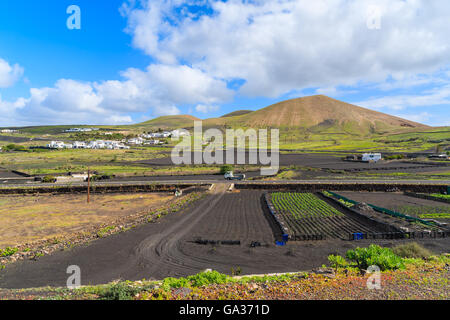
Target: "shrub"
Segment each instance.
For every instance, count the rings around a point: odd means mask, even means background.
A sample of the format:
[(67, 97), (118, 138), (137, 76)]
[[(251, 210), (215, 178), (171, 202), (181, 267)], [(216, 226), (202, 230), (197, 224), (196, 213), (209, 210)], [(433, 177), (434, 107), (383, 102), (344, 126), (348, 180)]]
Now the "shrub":
[(56, 178), (52, 176), (45, 176), (44, 178), (43, 176), (42, 182), (45, 183), (54, 183), (56, 180)]
[(423, 247), (414, 241), (413, 243), (404, 244), (400, 245), (397, 246), (392, 249), (393, 253), (403, 258), (429, 258), (432, 254), (429, 250)]
[(8, 151), (27, 151), (29, 150), (25, 147), (21, 145), (13, 144), (9, 144), (3, 148), (5, 149), (3, 150)]
[(100, 238), (104, 237), (106, 235), (112, 230), (116, 227), (113, 226), (109, 226), (102, 228), (97, 232), (97, 236)]
[(16, 253), (19, 250), (16, 248), (6, 247), (5, 249), (1, 250), (0, 251), (0, 257), (7, 257), (12, 255)]
[(402, 154), (399, 154), (395, 155), (385, 156), (385, 159), (388, 160), (395, 160), (406, 159), (407, 157), (406, 155)]
[(331, 267), (335, 268), (336, 272), (338, 268), (343, 268), (347, 266), (348, 264), (344, 257), (337, 255), (332, 255), (328, 256), (328, 260), (331, 264)]
[(374, 265), (378, 266), (381, 271), (387, 270), (400, 269), (404, 268), (404, 264), (402, 258), (396, 255), (391, 249), (387, 248), (383, 248), (377, 245), (372, 244), (367, 248), (356, 248), (356, 249), (347, 251), (346, 256), (349, 260), (356, 262), (357, 265), (360, 270), (366, 270), (369, 266)]
[(169, 277), (164, 279), (162, 284), (162, 288), (167, 291), (171, 289), (172, 288), (176, 288), (189, 287), (190, 285), (190, 283), (188, 279), (184, 278), (177, 278)]
[(120, 283), (114, 284), (100, 291), (99, 294), (100, 297), (105, 300), (131, 300), (140, 290), (136, 288), (131, 287), (125, 283), (121, 282), (123, 283)]
[(224, 174), (230, 171), (233, 171), (233, 166), (231, 165), (224, 165), (220, 167), (220, 174)]
[(199, 273), (198, 274), (191, 276), (187, 277), (187, 279), (191, 282), (192, 286), (197, 287), (206, 285), (211, 284), (221, 284), (225, 283), (229, 281), (230, 277), (224, 274), (220, 273), (216, 271), (209, 271), (205, 272)]
[(162, 284), (162, 288), (167, 291), (171, 288), (192, 287), (199, 287), (211, 284), (221, 284), (229, 282), (233, 279), (225, 274), (222, 274), (216, 271), (206, 271), (184, 278), (173, 278), (169, 277), (164, 279)]

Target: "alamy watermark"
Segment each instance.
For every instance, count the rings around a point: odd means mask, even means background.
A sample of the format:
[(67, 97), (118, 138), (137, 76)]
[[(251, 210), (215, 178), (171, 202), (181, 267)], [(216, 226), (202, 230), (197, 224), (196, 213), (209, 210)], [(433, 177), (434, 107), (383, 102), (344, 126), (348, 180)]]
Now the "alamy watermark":
[(381, 273), (380, 268), (376, 265), (372, 265), (367, 268), (367, 274), (371, 274), (367, 280), (366, 284), (368, 289), (371, 290), (380, 290), (381, 288)]
[(67, 8), (66, 13), (70, 15), (67, 20), (66, 24), (68, 29), (71, 30), (77, 29), (77, 30), (81, 29), (81, 10), (79, 6), (75, 5), (71, 5)]
[(373, 30), (377, 30), (381, 29), (381, 25), (382, 11), (380, 7), (376, 5), (369, 5), (367, 9), (367, 18), (366, 22), (367, 28)]
[(80, 287), (81, 285), (81, 270), (79, 266), (75, 265), (71, 265), (67, 267), (66, 273), (71, 275), (67, 278), (66, 284), (67, 288), (72, 289), (76, 289)]
[[(279, 172), (279, 129), (270, 129), (270, 136), (267, 129), (259, 129), (258, 131), (254, 129), (225, 129), (225, 138), (223, 131), (216, 128), (211, 128), (203, 131), (202, 121), (194, 121), (194, 126), (193, 135), (188, 131), (184, 129), (179, 130), (179, 134), (171, 138), (174, 142), (181, 140), (172, 150), (171, 157), (172, 162), (176, 165), (185, 164), (232, 164), (238, 164), (261, 165), (267, 167), (261, 167), (261, 175), (273, 175)], [(248, 154), (248, 160), (245, 158)]]

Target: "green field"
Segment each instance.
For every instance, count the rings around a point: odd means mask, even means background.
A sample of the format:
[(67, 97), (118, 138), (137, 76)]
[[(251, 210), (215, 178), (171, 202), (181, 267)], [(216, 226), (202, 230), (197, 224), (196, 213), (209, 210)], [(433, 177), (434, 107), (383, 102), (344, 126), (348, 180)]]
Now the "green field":
[[(280, 149), (300, 151), (341, 151), (364, 152), (376, 151), (393, 152), (415, 152), (429, 150), (434, 150), (440, 145), (441, 152), (450, 146), (450, 127), (431, 128), (413, 132), (409, 129), (405, 129), (401, 132), (371, 133), (359, 133), (351, 131), (334, 132), (330, 129), (317, 132), (313, 129), (295, 128), (281, 126), (276, 129), (280, 129), (279, 144)], [(162, 120), (155, 120), (147, 123), (125, 126), (96, 126), (101, 130), (89, 133), (66, 133), (62, 131), (75, 126), (47, 126), (19, 128), (20, 133), (11, 134), (11, 137), (36, 138), (51, 140), (88, 140), (103, 139), (108, 140), (108, 136), (101, 135), (107, 130), (123, 137), (134, 136), (149, 131), (154, 131), (160, 129), (174, 129), (186, 127), (187, 123), (179, 119), (168, 119), (168, 126), (162, 126)], [(27, 146), (32, 145), (46, 145), (44, 141), (33, 140), (22, 144)], [(227, 127), (222, 125), (215, 126), (224, 132)], [(0, 146), (8, 144), (9, 142), (0, 140)], [(168, 143), (172, 145), (176, 143), (168, 139)], [(209, 127), (205, 122), (204, 131)], [(244, 131), (250, 127), (241, 127)], [(268, 143), (270, 147), (270, 134)]]
[(450, 218), (450, 205), (446, 205), (443, 203), (442, 205), (432, 206), (420, 206), (410, 205), (396, 206), (395, 211), (403, 214), (421, 218)]
[[(432, 128), (400, 129), (382, 133), (356, 132), (349, 123), (342, 127), (315, 127), (309, 128), (280, 126), (279, 148), (284, 152), (341, 152), (357, 153), (378, 151), (383, 152), (418, 152), (428, 150), (443, 152), (448, 150), (450, 143), (450, 127)], [(104, 174), (154, 174), (155, 170), (138, 163), (139, 161), (165, 157), (172, 146), (179, 143), (168, 138), (166, 147), (137, 147), (130, 150), (91, 150), (87, 149), (65, 150), (39, 150), (23, 152), (0, 152), (0, 167), (12, 170), (22, 171), (29, 174), (54, 174), (85, 171), (89, 168)], [(163, 117), (139, 124), (125, 126), (44, 126), (17, 128), (21, 133), (2, 134), (0, 138), (0, 148), (13, 143), (22, 148), (28, 149), (33, 146), (45, 146), (51, 140), (72, 141), (90, 141), (100, 139), (108, 140), (113, 139), (120, 140), (150, 131), (172, 129), (183, 127), (191, 129), (192, 117), (180, 116), (176, 117)], [(448, 179), (449, 171), (414, 174), (398, 173), (384, 174), (351, 174), (357, 178), (364, 179), (378, 178), (433, 179)], [(283, 171), (278, 178), (284, 179), (297, 179), (308, 176), (307, 172), (293, 169)], [(65, 133), (64, 130), (72, 127), (97, 127), (101, 130), (85, 133)], [(215, 125), (224, 132), (228, 127), (219, 119), (204, 121), (203, 130)], [(202, 170), (196, 167), (188, 166), (182, 168), (184, 173), (203, 172), (212, 172), (217, 169), (206, 168)], [(346, 178), (350, 176), (342, 172), (334, 172), (337, 178)], [(13, 142), (14, 139), (31, 139), (23, 142)], [(161, 171), (182, 172), (165, 168)], [(271, 142), (269, 134), (267, 143), (270, 149)], [(249, 129), (248, 125), (244, 124), (242, 130)], [(112, 135), (105, 135), (106, 131), (114, 133)], [(329, 172), (325, 177), (330, 178)], [(246, 147), (250, 147), (247, 140)]]
[(276, 211), (282, 214), (291, 214), (295, 219), (324, 217), (343, 216), (343, 214), (329, 205), (324, 201), (320, 199), (311, 193), (295, 193), (277, 192), (271, 194), (271, 200)]
[(137, 165), (134, 161), (139, 161), (164, 157), (160, 150), (151, 148), (138, 148), (130, 150), (104, 150), (80, 149), (45, 150), (22, 152), (4, 152), (0, 153), (0, 167), (12, 170), (16, 170), (31, 174), (47, 174), (84, 171), (91, 167), (92, 170), (101, 169), (107, 171), (123, 171), (134, 172), (147, 169), (148, 167)]
[(450, 195), (440, 194), (430, 194), (430, 196), (437, 198), (443, 199), (450, 200)]

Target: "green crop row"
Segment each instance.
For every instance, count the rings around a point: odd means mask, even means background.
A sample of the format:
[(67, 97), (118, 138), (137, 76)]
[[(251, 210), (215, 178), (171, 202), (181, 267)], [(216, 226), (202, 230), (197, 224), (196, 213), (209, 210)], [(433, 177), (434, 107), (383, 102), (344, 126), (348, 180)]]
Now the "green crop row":
[(292, 215), (294, 219), (321, 217), (343, 216), (343, 214), (328, 204), (311, 193), (297, 193), (277, 192), (271, 194), (271, 201), (275, 209), (279, 213)]

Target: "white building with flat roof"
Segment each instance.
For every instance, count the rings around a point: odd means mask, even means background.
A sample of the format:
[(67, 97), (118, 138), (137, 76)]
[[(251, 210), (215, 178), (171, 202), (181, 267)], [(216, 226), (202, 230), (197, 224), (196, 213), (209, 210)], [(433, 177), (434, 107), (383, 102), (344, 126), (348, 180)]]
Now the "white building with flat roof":
[(67, 144), (61, 141), (51, 141), (47, 146), (48, 148), (57, 149), (72, 149), (73, 147), (73, 145), (71, 144)]
[(377, 162), (382, 159), (381, 153), (364, 153), (366, 154), (362, 154), (362, 161), (369, 162)]

